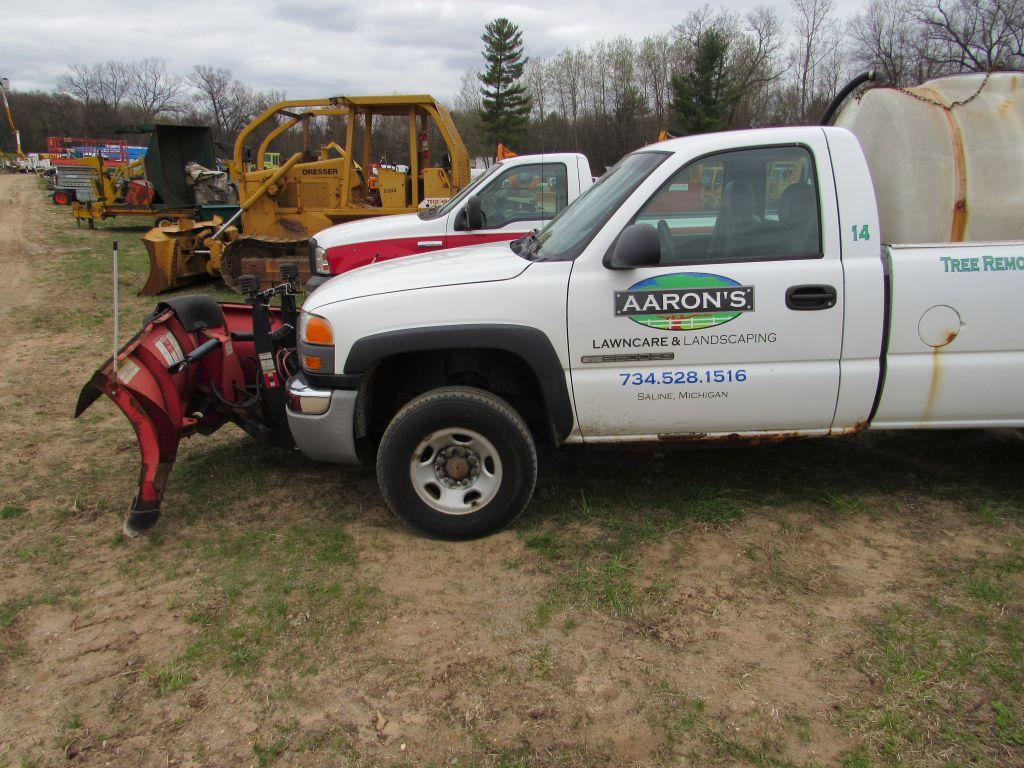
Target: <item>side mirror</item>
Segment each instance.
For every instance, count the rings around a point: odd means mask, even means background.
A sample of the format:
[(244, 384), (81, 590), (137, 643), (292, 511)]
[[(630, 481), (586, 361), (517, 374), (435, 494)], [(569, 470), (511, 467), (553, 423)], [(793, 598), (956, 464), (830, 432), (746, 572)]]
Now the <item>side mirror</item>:
[(633, 224), (626, 227), (621, 233), (612, 249), (605, 257), (604, 264), (608, 269), (632, 269), (642, 267), (659, 266), (661, 258), (661, 248), (658, 234), (655, 228), (646, 224)]
[(455, 224), (455, 229), (460, 230), (472, 230), (481, 229), (485, 226), (480, 197), (472, 194), (466, 201), (464, 206), (457, 216)]

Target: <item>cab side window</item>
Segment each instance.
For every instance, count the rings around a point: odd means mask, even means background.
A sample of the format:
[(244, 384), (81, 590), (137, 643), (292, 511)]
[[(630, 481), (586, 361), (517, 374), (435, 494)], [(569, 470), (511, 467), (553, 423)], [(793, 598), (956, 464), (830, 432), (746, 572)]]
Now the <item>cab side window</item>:
[(502, 172), (479, 193), (486, 228), (499, 228), (518, 221), (549, 220), (568, 205), (567, 170), (565, 163), (539, 163), (514, 167)]
[(822, 257), (818, 190), (812, 155), (803, 147), (786, 146), (730, 151), (702, 158), (682, 168), (644, 207), (635, 219), (635, 223), (647, 223), (658, 230), (661, 247), (661, 261), (663, 265), (790, 259), (818, 258)]

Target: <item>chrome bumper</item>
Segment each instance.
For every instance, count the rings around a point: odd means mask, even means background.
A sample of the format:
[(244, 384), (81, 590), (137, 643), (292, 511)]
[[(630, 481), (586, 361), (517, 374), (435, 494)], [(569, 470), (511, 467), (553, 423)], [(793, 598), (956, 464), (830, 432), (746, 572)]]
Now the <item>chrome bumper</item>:
[(288, 403), (287, 414), (289, 428), (296, 445), (303, 454), (314, 460), (344, 464), (357, 464), (354, 429), (355, 406), (358, 393), (353, 390), (316, 389), (310, 386), (300, 373), (288, 381), (287, 388)]

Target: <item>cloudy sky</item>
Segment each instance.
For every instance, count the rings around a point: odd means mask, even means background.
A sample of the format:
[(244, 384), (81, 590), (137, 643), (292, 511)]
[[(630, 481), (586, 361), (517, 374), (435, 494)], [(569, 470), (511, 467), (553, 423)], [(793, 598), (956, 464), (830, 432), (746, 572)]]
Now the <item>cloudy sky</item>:
[[(9, 77), (15, 90), (51, 89), (68, 63), (162, 57), (174, 73), (185, 74), (197, 63), (231, 68), (237, 78), (256, 88), (281, 90), (292, 98), (348, 94), (424, 92), (446, 99), (456, 91), (463, 71), (481, 65), (479, 37), (485, 22), (504, 14), (522, 27), (529, 55), (550, 56), (565, 47), (623, 35), (637, 37), (670, 29), (687, 11), (699, 7), (705, 0), (523, 0), (509, 4), (470, 0), (425, 2), (416, 0), (226, 0), (159, 2), (148, 0), (47, 0), (44, 12), (34, 3), (3, 0), (0, 29), (0, 76)], [(713, 5), (744, 12), (765, 0), (721, 0)], [(841, 16), (858, 9), (860, 0), (834, 0)], [(774, 3), (783, 17), (789, 17), (789, 0)]]

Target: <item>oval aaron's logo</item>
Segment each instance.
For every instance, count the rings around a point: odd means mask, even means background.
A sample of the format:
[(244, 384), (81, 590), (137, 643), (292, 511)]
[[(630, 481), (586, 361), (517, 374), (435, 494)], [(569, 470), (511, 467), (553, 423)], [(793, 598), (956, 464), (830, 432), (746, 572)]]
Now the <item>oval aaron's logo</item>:
[(744, 286), (729, 278), (711, 273), (688, 272), (661, 275), (638, 282), (626, 290), (614, 292), (615, 316), (628, 318), (641, 325), (662, 330), (680, 331), (705, 329), (729, 322), (744, 312), (752, 312), (754, 308), (754, 286)]

